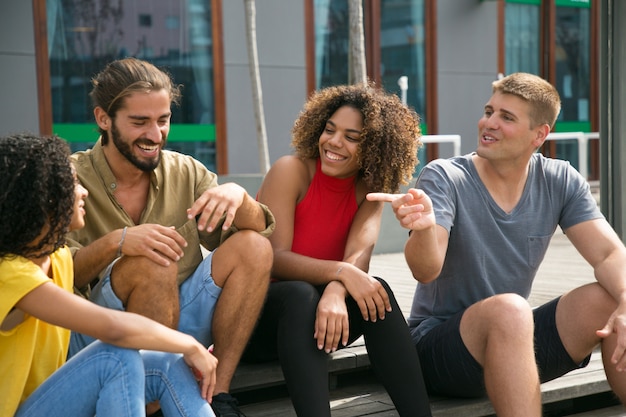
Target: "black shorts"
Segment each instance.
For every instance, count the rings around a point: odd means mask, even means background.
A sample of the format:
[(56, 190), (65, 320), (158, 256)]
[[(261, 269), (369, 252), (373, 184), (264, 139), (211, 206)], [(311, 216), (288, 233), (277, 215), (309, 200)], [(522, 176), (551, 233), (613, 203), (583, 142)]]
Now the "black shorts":
[[(460, 322), (464, 311), (461, 311), (442, 324), (438, 325), (421, 338), (417, 345), (417, 349), (421, 364), (425, 381), (429, 392), (444, 395), (458, 397), (481, 397), (486, 394), (482, 367), (473, 357), (464, 344), (460, 335)], [(541, 382), (545, 382), (558, 377), (572, 370), (585, 367), (589, 363), (590, 355), (581, 363), (575, 363), (565, 349), (558, 334), (555, 321), (556, 308), (559, 298), (557, 298), (533, 310), (535, 325), (535, 354)], [(513, 360), (510, 366), (516, 366)]]

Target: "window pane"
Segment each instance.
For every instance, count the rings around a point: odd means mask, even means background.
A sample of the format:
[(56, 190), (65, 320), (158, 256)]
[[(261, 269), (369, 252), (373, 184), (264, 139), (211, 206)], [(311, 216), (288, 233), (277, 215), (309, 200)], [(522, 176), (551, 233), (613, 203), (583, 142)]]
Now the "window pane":
[(555, 55), (556, 71), (556, 86), (561, 96), (562, 102), (562, 110), (559, 120), (570, 122), (585, 122), (589, 120), (589, 109), (590, 79), (589, 69), (590, 63), (590, 12), (589, 8), (557, 7), (556, 22), (556, 51)]
[[(211, 169), (215, 169), (213, 67), (210, 2), (205, 0), (122, 0), (112, 3), (81, 0), (47, 0), (47, 14), (54, 131), (70, 141), (73, 150), (90, 148), (97, 138), (90, 100), (88, 94), (91, 89), (91, 78), (112, 60), (132, 56), (147, 60), (171, 73), (176, 83), (184, 85), (181, 106), (173, 107), (172, 124), (168, 148), (191, 154), (206, 164)], [(189, 127), (178, 132), (176, 126)]]
[(540, 74), (540, 48), (539, 44), (540, 30), (539, 5), (507, 3), (505, 11), (505, 47), (506, 55), (505, 70), (507, 74), (518, 72), (525, 72), (535, 74)]
[(408, 89), (406, 93), (406, 103), (415, 109), (424, 121), (426, 117), (426, 94), (425, 71), (424, 0), (382, 0), (381, 5), (381, 32), (380, 36), (381, 52), (381, 76), (383, 88), (390, 92), (394, 92), (402, 97), (401, 90), (398, 83), (399, 78), (405, 75), (408, 79)]
[(322, 88), (334, 85), (348, 84), (349, 70), (348, 63), (349, 45), (349, 13), (347, 0), (315, 0), (315, 51), (316, 73), (316, 88)]

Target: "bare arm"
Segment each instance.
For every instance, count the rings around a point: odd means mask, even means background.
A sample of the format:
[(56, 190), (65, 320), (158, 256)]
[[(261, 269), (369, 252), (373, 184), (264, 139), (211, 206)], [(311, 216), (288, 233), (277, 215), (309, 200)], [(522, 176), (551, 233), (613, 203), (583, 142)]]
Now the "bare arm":
[(198, 221), (198, 229), (210, 232), (214, 230), (223, 215), (226, 216), (222, 227), (225, 231), (233, 224), (240, 230), (244, 229), (253, 230), (260, 232), (267, 228), (265, 213), (261, 207), (247, 192), (244, 188), (234, 183), (226, 183), (206, 190), (187, 211), (189, 219), (199, 216)]
[(329, 352), (336, 349), (339, 342), (347, 345), (349, 328), (345, 299), (348, 294), (358, 303), (363, 319), (375, 321), (379, 318), (384, 318), (386, 312), (391, 308), (388, 295), (381, 283), (367, 274), (372, 252), (379, 233), (383, 205), (377, 202), (363, 201), (352, 223), (342, 261), (317, 259), (292, 252), (295, 210), (296, 206), (306, 194), (313, 174), (311, 161), (305, 161), (289, 155), (278, 160), (266, 176), (259, 192), (259, 200), (271, 209), (276, 219), (277, 227), (270, 239), (274, 250), (273, 276), (280, 279), (305, 281), (315, 285), (327, 285), (319, 302), (314, 335), (318, 341), (318, 347)]
[(601, 218), (580, 223), (566, 230), (566, 235), (584, 258), (593, 267), (595, 276), (598, 282), (619, 302), (626, 299), (626, 249), (620, 239), (608, 223)]
[(265, 214), (263, 210), (256, 200), (246, 192), (244, 196), (244, 199), (242, 204), (237, 211), (233, 223), (239, 230), (247, 229), (259, 232), (263, 231), (267, 227)]
[(449, 236), (445, 228), (437, 225), (431, 199), (421, 190), (412, 188), (405, 194), (395, 194), (371, 193), (367, 195), (368, 200), (390, 202), (395, 215), (402, 227), (410, 230), (410, 235), (405, 245), (405, 257), (415, 279), (422, 283), (426, 283), (436, 279), (441, 271), (447, 250)]
[(122, 228), (108, 234), (86, 246), (79, 249), (74, 255), (74, 285), (78, 288), (83, 288), (96, 278), (101, 271), (115, 259), (122, 233)]
[(198, 342), (192, 337), (161, 325), (140, 315), (103, 308), (63, 290), (51, 282), (43, 284), (26, 295), (17, 303), (16, 307), (28, 314), (52, 324), (95, 337), (107, 343), (127, 348), (155, 350), (176, 353), (182, 353), (187, 364), (199, 371), (202, 376), (202, 394), (204, 399), (211, 399), (214, 387), (217, 360)]
[(269, 238), (274, 251), (273, 277), (286, 280), (302, 280), (318, 286), (342, 279), (341, 274), (347, 274), (349, 270), (367, 272), (372, 251), (379, 232), (379, 225), (382, 208), (379, 204), (367, 202), (362, 204), (354, 220), (344, 255), (344, 261), (320, 260), (292, 252), (291, 248), (294, 234), (294, 219), (296, 206), (306, 193), (310, 182), (310, 175), (305, 161), (293, 156), (279, 158), (268, 172), (259, 191), (259, 201), (269, 207), (277, 221), (277, 228)]
[[(183, 237), (172, 227), (168, 227), (155, 224), (145, 224), (137, 226), (128, 227), (126, 231), (121, 249), (122, 254), (132, 256), (145, 256), (160, 265), (167, 266), (172, 262), (178, 261), (183, 255), (183, 249), (187, 244)], [(88, 284), (118, 256), (123, 229), (116, 229), (86, 246), (79, 249), (74, 255), (75, 287), (82, 288)]]

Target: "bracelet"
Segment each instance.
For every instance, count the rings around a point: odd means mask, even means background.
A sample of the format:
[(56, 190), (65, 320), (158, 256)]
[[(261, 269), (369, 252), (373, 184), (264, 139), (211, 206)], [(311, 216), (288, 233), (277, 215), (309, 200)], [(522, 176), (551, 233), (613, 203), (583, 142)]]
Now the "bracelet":
[(124, 227), (123, 229), (121, 238), (118, 245), (118, 248), (116, 257), (118, 258), (122, 256), (122, 247), (125, 240), (125, 238), (127, 231), (127, 227)]

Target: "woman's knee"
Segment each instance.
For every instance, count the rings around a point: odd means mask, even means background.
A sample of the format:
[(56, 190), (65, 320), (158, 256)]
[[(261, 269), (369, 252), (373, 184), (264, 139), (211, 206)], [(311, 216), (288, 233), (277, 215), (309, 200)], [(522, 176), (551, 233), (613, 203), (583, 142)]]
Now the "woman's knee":
[(278, 315), (285, 321), (291, 322), (305, 320), (309, 321), (315, 317), (315, 313), (320, 299), (320, 295), (316, 287), (304, 281), (282, 281), (273, 283), (270, 286), (267, 303), (278, 309)]
[(384, 288), (388, 294), (392, 294), (392, 292), (391, 288), (387, 282), (383, 279), (379, 277), (375, 276), (372, 277), (379, 281)]
[(140, 379), (143, 380), (144, 368), (140, 353), (137, 350), (124, 348), (97, 341), (84, 348), (71, 359), (75, 361), (83, 361), (87, 362), (92, 361), (100, 363), (102, 369), (108, 369), (112, 374), (116, 374), (122, 372), (132, 377), (140, 376)]

